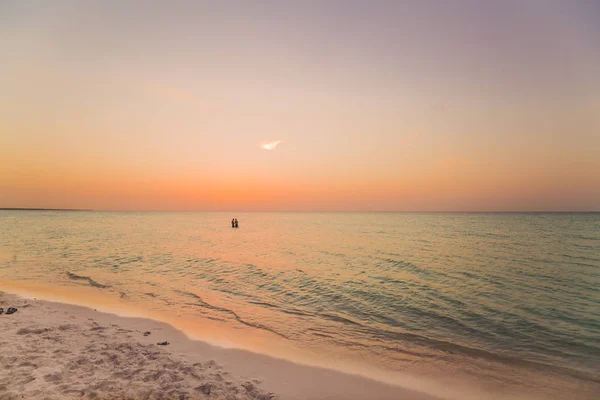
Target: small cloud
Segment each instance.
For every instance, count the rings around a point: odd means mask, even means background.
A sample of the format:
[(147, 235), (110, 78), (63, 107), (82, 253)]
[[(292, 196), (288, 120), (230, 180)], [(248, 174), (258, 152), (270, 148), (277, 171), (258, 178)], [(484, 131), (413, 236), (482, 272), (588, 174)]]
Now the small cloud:
[(260, 146), (262, 149), (272, 151), (270, 150), (275, 150), (278, 145), (284, 142), (280, 140), (276, 140), (278, 141), (267, 142), (263, 142)]

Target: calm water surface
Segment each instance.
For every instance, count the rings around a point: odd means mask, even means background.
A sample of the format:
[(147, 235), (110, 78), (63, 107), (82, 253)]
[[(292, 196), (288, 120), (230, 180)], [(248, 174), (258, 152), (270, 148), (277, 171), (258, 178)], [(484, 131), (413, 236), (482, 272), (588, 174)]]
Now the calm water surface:
[[(452, 387), (470, 387), (502, 397), (596, 399), (600, 390), (600, 214), (427, 214), (379, 213), (161, 213), (107, 212), (32, 212), (0, 211), (0, 289), (8, 290), (12, 284), (38, 283), (58, 290), (76, 288), (94, 297), (159, 313), (167, 313), (199, 329), (218, 326), (243, 340), (291, 349), (321, 364), (354, 365), (389, 376), (414, 376)], [(229, 228), (233, 216), (240, 220), (240, 229)]]

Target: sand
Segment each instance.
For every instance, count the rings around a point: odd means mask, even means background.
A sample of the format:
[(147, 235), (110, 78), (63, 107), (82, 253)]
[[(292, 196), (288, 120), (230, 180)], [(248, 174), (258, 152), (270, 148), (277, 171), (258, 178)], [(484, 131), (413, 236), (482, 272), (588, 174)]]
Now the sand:
[[(5, 311), (0, 317), (0, 399), (65, 399), (69, 398), (114, 399), (273, 399), (289, 400), (316, 399), (340, 400), (377, 399), (434, 400), (433, 397), (395, 386), (360, 377), (320, 368), (306, 366), (242, 350), (221, 348), (191, 339), (168, 324), (147, 319), (122, 317), (79, 306), (20, 297), (0, 292), (0, 305)], [(11, 315), (6, 315), (7, 307), (15, 307), (19, 310)], [(165, 341), (170, 342), (165, 347), (157, 344)]]

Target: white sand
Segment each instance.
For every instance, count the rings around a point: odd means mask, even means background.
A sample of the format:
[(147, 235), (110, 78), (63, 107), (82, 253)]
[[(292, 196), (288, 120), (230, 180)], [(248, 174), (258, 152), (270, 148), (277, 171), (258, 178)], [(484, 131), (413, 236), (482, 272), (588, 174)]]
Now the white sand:
[[(147, 319), (121, 317), (78, 306), (24, 298), (0, 292), (0, 305), (5, 311), (0, 317), (0, 399), (55, 399), (78, 398), (115, 399), (275, 399), (287, 400), (316, 399), (348, 400), (377, 399), (434, 400), (432, 397), (367, 379), (320, 368), (309, 367), (241, 350), (220, 348), (198, 341), (188, 339), (183, 333), (166, 324)], [(11, 315), (6, 315), (7, 307), (15, 307), (19, 310)], [(161, 341), (169, 341), (169, 346), (157, 346)], [(151, 331), (150, 335), (144, 337), (144, 331)]]

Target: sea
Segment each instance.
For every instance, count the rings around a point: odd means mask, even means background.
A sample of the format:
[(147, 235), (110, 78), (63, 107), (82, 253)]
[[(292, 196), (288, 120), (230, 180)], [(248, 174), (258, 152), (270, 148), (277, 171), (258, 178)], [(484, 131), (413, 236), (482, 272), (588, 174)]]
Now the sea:
[[(191, 336), (221, 346), (242, 348), (306, 364), (330, 368), (416, 389), (450, 399), (600, 399), (600, 213), (336, 213), (17, 211), (0, 211), (0, 290), (80, 304), (110, 312), (147, 317), (171, 323)], [(231, 228), (231, 218), (238, 218), (239, 228)]]

